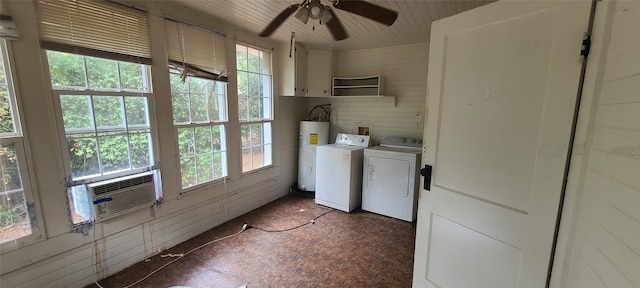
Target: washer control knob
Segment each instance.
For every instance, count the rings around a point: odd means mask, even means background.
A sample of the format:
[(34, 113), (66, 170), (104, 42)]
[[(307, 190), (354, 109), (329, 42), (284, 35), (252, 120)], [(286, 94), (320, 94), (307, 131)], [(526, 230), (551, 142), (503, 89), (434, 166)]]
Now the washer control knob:
[(412, 139), (411, 141), (412, 143), (416, 143), (418, 141), (416, 139)]
[(361, 142), (365, 142), (364, 138), (360, 138), (359, 141)]
[(405, 138), (401, 138), (401, 142), (404, 143), (408, 140)]

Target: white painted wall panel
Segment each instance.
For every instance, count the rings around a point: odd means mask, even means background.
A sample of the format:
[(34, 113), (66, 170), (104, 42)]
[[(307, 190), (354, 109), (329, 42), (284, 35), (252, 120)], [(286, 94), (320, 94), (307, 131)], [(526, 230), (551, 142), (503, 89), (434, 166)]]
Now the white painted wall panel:
[[(170, 247), (181, 242), (180, 240), (184, 237), (188, 237), (187, 239), (197, 235), (209, 229), (205, 223), (210, 222), (220, 224), (224, 218), (222, 212), (215, 216), (216, 205), (212, 203), (207, 203), (210, 205), (203, 205), (184, 212), (172, 216), (170, 221), (162, 221), (154, 226), (154, 231), (158, 231), (160, 232), (150, 236), (154, 237), (160, 236), (162, 241), (158, 248), (162, 249)], [(216, 219), (221, 219), (217, 221)]]
[(94, 279), (92, 276), (88, 276), (90, 272), (88, 267), (81, 270), (76, 270), (72, 273), (68, 274), (62, 278), (51, 284), (52, 287), (67, 287), (72, 288), (79, 287), (77, 288), (86, 287), (86, 283), (93, 283)]
[(98, 242), (101, 268), (103, 268), (97, 272), (102, 273), (98, 275), (111, 275), (137, 262), (146, 257), (144, 249), (145, 244), (142, 240), (143, 238), (140, 229), (136, 229), (129, 234), (128, 237), (120, 237), (116, 240), (109, 237)]
[(299, 122), (306, 119), (309, 111), (307, 98), (295, 97), (279, 97), (280, 109), (279, 119), (280, 131), (280, 141), (278, 147), (280, 163), (280, 189), (286, 191), (297, 181), (298, 158), (299, 150)]
[(628, 103), (631, 102), (636, 102), (640, 101), (640, 93), (636, 93), (640, 90), (640, 75), (636, 75), (629, 77), (625, 78), (614, 81), (610, 81), (603, 84), (600, 101), (601, 104)]
[(589, 192), (600, 199), (603, 204), (606, 203), (627, 216), (631, 219), (640, 224), (640, 210), (637, 205), (640, 201), (640, 191), (628, 186), (614, 178), (605, 175), (592, 170), (589, 172), (588, 176), (591, 180), (588, 188)]
[(377, 145), (381, 138), (395, 135), (415, 137), (422, 137), (423, 127), (423, 121), (418, 123), (414, 122), (416, 113), (422, 113), (425, 120), (426, 83), (427, 73), (428, 43), (363, 50), (342, 51), (338, 53), (339, 62), (338, 77), (359, 77), (380, 75), (385, 77), (385, 95), (392, 95), (396, 98), (354, 98), (342, 97), (338, 99), (326, 98), (310, 99), (309, 107), (319, 104), (332, 103), (331, 110), (330, 143), (334, 142), (337, 133), (357, 133), (357, 122), (370, 124), (371, 138), (371, 145)]
[(630, 77), (635, 75), (640, 74), (640, 47), (630, 51), (619, 55), (609, 59), (607, 65), (605, 75), (605, 81), (609, 81), (617, 79), (621, 79), (626, 77)]
[(60, 271), (64, 270), (66, 266), (72, 263), (80, 262), (84, 262), (84, 260), (92, 260), (89, 257), (91, 254), (90, 246), (86, 245), (78, 249), (75, 249), (66, 253), (64, 258), (54, 258), (49, 261), (45, 261), (46, 263), (35, 265), (31, 271), (35, 275), (43, 275), (37, 279), (34, 278), (26, 280), (30, 281), (43, 281), (43, 285), (50, 283), (55, 280), (57, 276), (61, 275)]
[(583, 183), (576, 205), (578, 213), (574, 223), (575, 233), (569, 245), (570, 255), (564, 267), (569, 269), (563, 287), (640, 287), (640, 215), (640, 141), (640, 66), (640, 1), (619, 0), (615, 5), (610, 26), (611, 39), (608, 43), (605, 62), (606, 68), (600, 81), (601, 87), (595, 101), (595, 118), (590, 127), (591, 138), (587, 145), (588, 168), (582, 179)]
[(594, 149), (600, 150), (604, 152), (618, 155), (624, 157), (636, 159), (640, 160), (640, 130), (613, 129), (605, 128), (596, 128), (595, 132), (596, 136), (593, 145)]
[(83, 287), (87, 284), (86, 280), (91, 277), (91, 248), (89, 244), (60, 255), (35, 264), (22, 271), (16, 271), (2, 276), (0, 283), (0, 287)]
[[(637, 189), (640, 187), (640, 177), (638, 177), (638, 171), (640, 171), (640, 161), (623, 157), (613, 154), (605, 153), (594, 149), (591, 152), (591, 170), (596, 171), (630, 187)], [(586, 182), (587, 186), (591, 182)]]
[[(600, 198), (594, 196), (590, 193), (585, 193), (584, 202), (585, 211), (594, 222), (583, 221), (594, 225), (585, 225), (585, 227), (591, 229), (584, 229), (585, 235), (594, 232), (589, 230), (602, 227), (600, 235), (606, 235), (611, 236), (611, 241), (607, 242), (608, 245), (619, 242), (626, 247), (627, 252), (638, 254), (639, 245), (637, 239), (633, 236), (640, 228), (640, 224), (631, 219), (623, 213), (607, 204)], [(628, 265), (620, 265), (620, 268), (625, 267), (635, 267)], [(611, 247), (605, 246), (601, 250), (605, 251)], [(628, 261), (632, 263), (640, 264), (640, 261)], [(615, 257), (609, 257), (614, 261)], [(634, 269), (633, 271), (638, 271)]]
[(639, 14), (637, 21), (629, 26), (625, 27), (620, 30), (614, 32), (612, 36), (612, 41), (608, 53), (608, 57), (615, 57), (625, 53), (633, 50), (640, 46), (640, 16)]
[[(635, 253), (619, 239), (610, 233), (606, 224), (599, 223), (595, 217), (585, 217), (581, 224), (581, 234), (598, 252), (598, 258), (588, 262), (595, 267), (602, 267), (595, 271), (602, 271), (600, 274), (605, 283), (610, 287), (635, 287), (639, 284), (640, 276), (634, 267), (639, 267), (640, 263), (637, 258), (632, 256)], [(591, 204), (598, 205), (595, 202)]]
[[(93, 279), (91, 270), (92, 268), (91, 259), (86, 256), (91, 255), (89, 250), (89, 253), (83, 253), (81, 260), (69, 265), (62, 270), (52, 274), (52, 282), (46, 282), (52, 287), (63, 287), (67, 286), (74, 287), (84, 287), (88, 281), (88, 279)], [(60, 275), (66, 275), (61, 278)]]
[(635, 103), (613, 104), (602, 104), (598, 112), (597, 127), (606, 127), (618, 129), (640, 130), (640, 102)]
[[(613, 20), (613, 24), (612, 31), (614, 34), (619, 31), (622, 31), (629, 26), (636, 22), (640, 21), (640, 1), (630, 0), (619, 0), (616, 4), (615, 12), (615, 16)], [(611, 48), (615, 50), (617, 48), (613, 47)]]
[(570, 271), (568, 273), (568, 282), (566, 283), (566, 287), (598, 288), (604, 288), (606, 287), (600, 278), (594, 273), (592, 268), (587, 265), (583, 257), (574, 250), (572, 260), (575, 262), (569, 267)]
[(616, 267), (611, 264), (600, 250), (592, 244), (592, 239), (588, 239), (583, 234), (577, 234), (576, 239), (577, 249), (582, 257), (584, 258), (585, 262), (589, 264), (596, 275), (607, 287), (633, 287), (630, 282), (621, 275)]

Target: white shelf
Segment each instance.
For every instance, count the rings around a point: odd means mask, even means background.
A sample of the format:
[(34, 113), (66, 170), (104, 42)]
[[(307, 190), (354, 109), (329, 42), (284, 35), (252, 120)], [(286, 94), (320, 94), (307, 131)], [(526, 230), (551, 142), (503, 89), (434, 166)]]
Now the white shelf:
[(381, 97), (384, 93), (384, 77), (377, 75), (376, 76), (347, 78), (341, 77), (334, 77), (332, 83), (332, 93), (333, 97)]

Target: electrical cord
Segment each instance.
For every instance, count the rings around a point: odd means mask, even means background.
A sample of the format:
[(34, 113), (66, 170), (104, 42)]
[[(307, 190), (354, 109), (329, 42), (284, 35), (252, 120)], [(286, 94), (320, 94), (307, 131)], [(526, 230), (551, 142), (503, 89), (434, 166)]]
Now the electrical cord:
[[(176, 257), (176, 258), (154, 270), (145, 276), (138, 280), (122, 288), (130, 288), (140, 283), (166, 267), (185, 257), (193, 252), (211, 244), (234, 237), (251, 228), (265, 232), (274, 233), (291, 231), (302, 227), (310, 224), (314, 224), (316, 220), (331, 212), (336, 211), (336, 209), (332, 209), (323, 213), (309, 221), (299, 225), (290, 228), (275, 230), (271, 230), (258, 227), (252, 226), (248, 224), (243, 224), (241, 230), (233, 234), (220, 238), (211, 241), (192, 249), (185, 253), (177, 254), (169, 254), (165, 257)], [(103, 288), (97, 281), (94, 273), (94, 282), (98, 287)], [(94, 231), (94, 243), (95, 241), (95, 229)], [(93, 256), (92, 261), (93, 263)]]
[(140, 283), (159, 271), (173, 263), (181, 259), (195, 251), (200, 249), (211, 244), (234, 237), (240, 234), (246, 230), (248, 225), (244, 224), (241, 230), (233, 234), (220, 238), (211, 241), (192, 249), (171, 261), (167, 263), (148, 274), (144, 277), (133, 283), (124, 287), (125, 288), (129, 288)]
[(247, 225), (247, 228), (251, 228), (265, 232), (274, 233), (285, 232), (294, 230), (310, 224), (315, 224), (315, 220), (316, 220), (325, 215), (334, 211), (336, 211), (336, 209), (332, 209), (323, 213), (311, 220), (302, 224), (290, 228), (275, 230), (271, 230), (253, 226), (246, 224), (244, 225)]
[[(238, 235), (248, 229), (248, 225), (244, 224), (241, 230), (233, 234), (220, 238), (211, 241), (194, 248), (183, 254), (171, 254), (171, 256), (178, 256), (178, 257), (167, 263), (154, 270), (145, 276), (138, 280), (122, 288), (130, 288), (138, 284), (147, 279), (164, 268), (168, 266), (185, 257), (193, 252), (211, 244), (234, 237)], [(99, 288), (105, 288), (96, 281), (94, 282)]]
[(97, 263), (95, 263), (94, 262), (94, 257), (96, 261), (97, 262), (98, 260), (98, 256), (99, 252), (97, 249), (96, 236), (96, 232), (95, 219), (92, 218), (93, 233), (92, 250), (92, 257), (91, 255), (92, 263), (92, 272), (94, 280), (94, 283), (100, 288), (105, 288), (99, 284), (97, 278), (96, 273), (97, 275)]

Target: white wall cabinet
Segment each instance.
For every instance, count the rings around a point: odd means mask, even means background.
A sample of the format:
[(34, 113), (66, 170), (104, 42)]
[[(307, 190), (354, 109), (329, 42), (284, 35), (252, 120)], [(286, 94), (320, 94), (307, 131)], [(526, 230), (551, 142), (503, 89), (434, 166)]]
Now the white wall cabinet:
[(330, 97), (331, 93), (332, 77), (337, 69), (337, 57), (333, 50), (325, 49), (313, 49), (311, 48), (307, 50), (307, 89), (308, 87), (307, 96), (310, 97)]
[(305, 47), (295, 42), (291, 50), (288, 42), (287, 44), (280, 47), (280, 72), (281, 70), (280, 79), (280, 96), (307, 96), (307, 52)]

